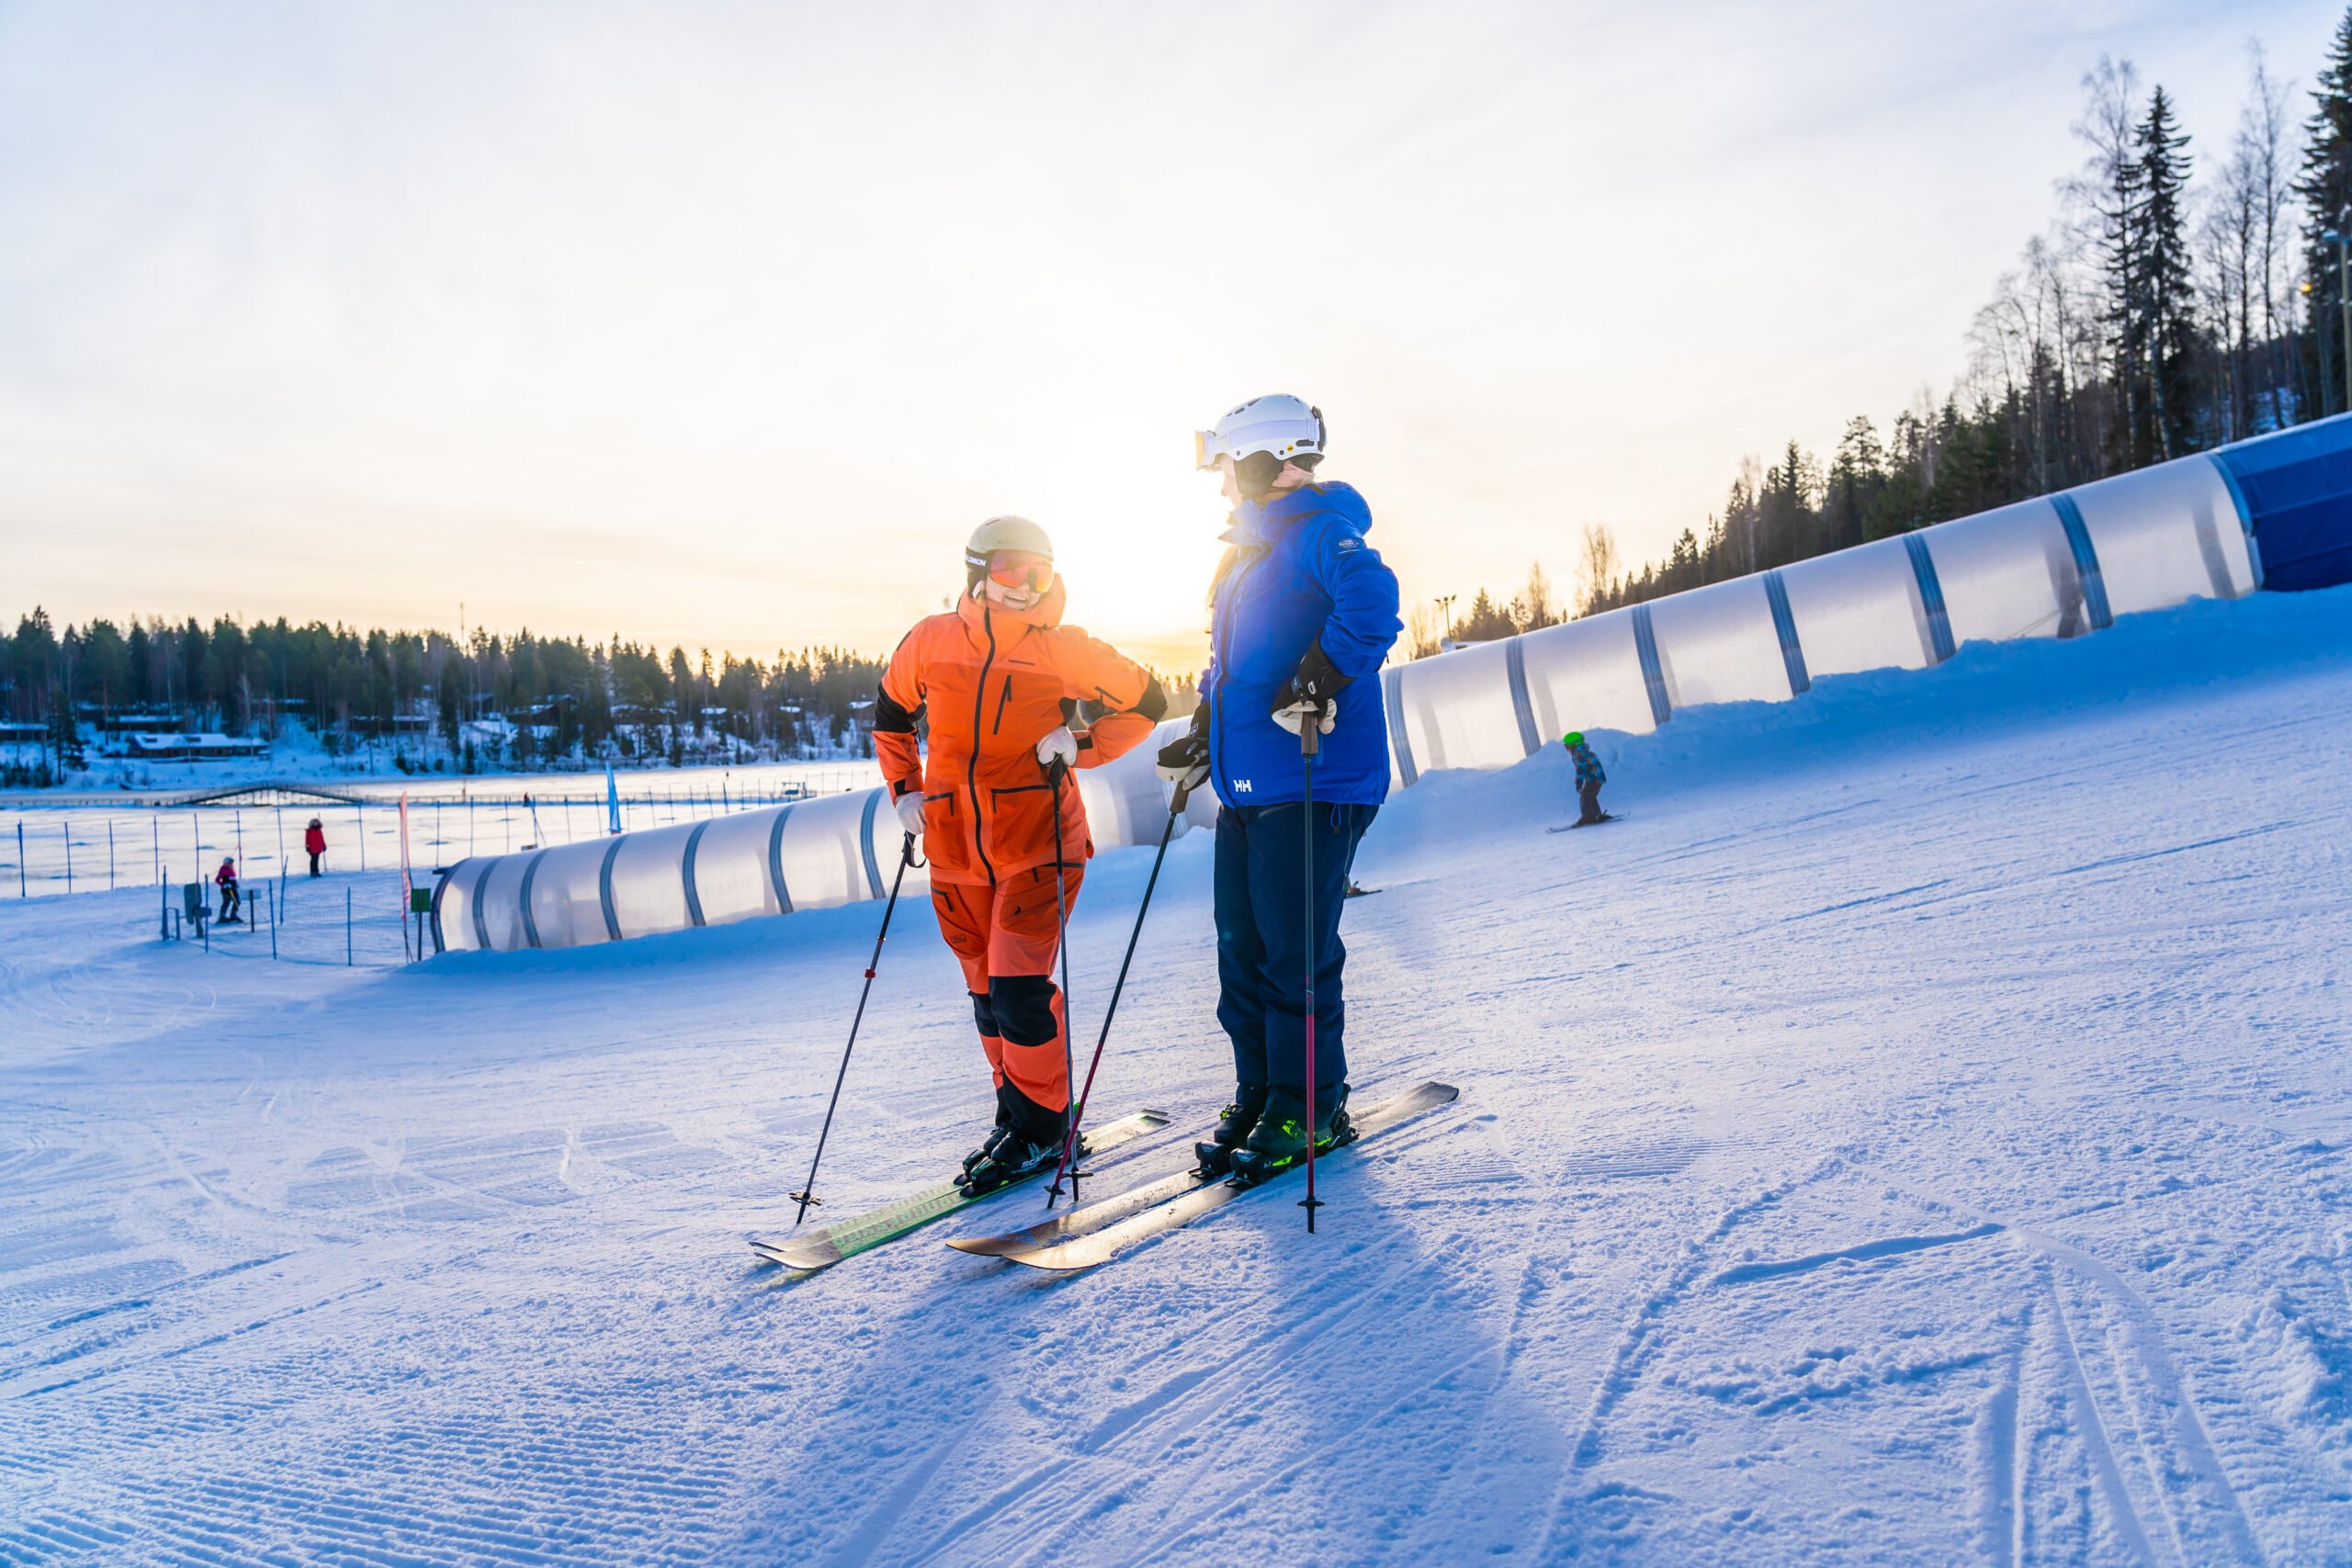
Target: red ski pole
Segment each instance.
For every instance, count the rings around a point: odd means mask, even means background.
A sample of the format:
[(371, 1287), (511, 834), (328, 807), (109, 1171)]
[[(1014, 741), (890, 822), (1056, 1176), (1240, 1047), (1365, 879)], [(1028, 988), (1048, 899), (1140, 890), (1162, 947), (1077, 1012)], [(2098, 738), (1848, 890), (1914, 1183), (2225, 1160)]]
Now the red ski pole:
[(1303, 826), (1304, 906), (1306, 921), (1304, 1042), (1306, 1112), (1306, 1195), (1300, 1204), (1306, 1210), (1307, 1229), (1314, 1235), (1316, 1212), (1322, 1204), (1316, 1195), (1315, 1167), (1317, 1089), (1316, 1055), (1316, 1016), (1317, 920), (1313, 840), (1314, 826), (1313, 771), (1319, 750), (1319, 706), (1303, 716), (1300, 733), (1304, 773)]

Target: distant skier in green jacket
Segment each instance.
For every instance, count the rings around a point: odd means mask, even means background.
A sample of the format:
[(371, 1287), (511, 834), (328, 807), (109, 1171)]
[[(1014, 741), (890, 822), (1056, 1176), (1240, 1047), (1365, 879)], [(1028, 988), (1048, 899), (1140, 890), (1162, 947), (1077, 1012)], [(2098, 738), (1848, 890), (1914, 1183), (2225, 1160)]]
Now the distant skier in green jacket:
[(1607, 778), (1601, 764), (1580, 731), (1570, 731), (1562, 738), (1564, 745), (1575, 761), (1577, 785), (1581, 809), (1577, 826), (1592, 825), (1611, 819), (1610, 815), (1601, 809), (1599, 803), (1599, 794)]

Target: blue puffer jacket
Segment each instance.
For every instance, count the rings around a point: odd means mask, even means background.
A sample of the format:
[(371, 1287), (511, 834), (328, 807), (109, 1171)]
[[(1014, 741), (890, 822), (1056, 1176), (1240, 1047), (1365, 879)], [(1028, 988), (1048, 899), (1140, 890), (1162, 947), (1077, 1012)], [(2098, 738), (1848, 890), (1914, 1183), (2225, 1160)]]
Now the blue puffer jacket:
[(1580, 744), (1568, 749), (1576, 765), (1576, 782), (1579, 787), (1590, 784), (1601, 784), (1606, 783), (1606, 775), (1599, 760), (1589, 744)]
[(1211, 661), (1202, 684), (1209, 705), (1212, 777), (1219, 799), (1228, 807), (1265, 806), (1303, 799), (1304, 773), (1299, 740), (1270, 717), (1275, 697), (1318, 639), (1332, 666), (1353, 682), (1340, 695), (1337, 727), (1322, 739), (1314, 779), (1317, 801), (1376, 806), (1386, 798), (1390, 771), (1387, 732), (1378, 671), (1401, 630), (1396, 578), (1364, 539), (1372, 520), (1363, 498), (1345, 483), (1329, 482), (1282, 493), (1265, 503), (1243, 502), (1225, 536), (1232, 549), (1214, 592)]

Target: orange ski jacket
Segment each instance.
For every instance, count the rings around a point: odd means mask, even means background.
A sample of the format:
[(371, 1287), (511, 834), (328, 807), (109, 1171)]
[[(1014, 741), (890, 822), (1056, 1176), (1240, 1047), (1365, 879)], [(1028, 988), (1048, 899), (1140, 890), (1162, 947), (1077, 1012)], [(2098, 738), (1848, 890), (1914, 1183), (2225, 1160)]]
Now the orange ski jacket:
[[(1147, 670), (1078, 627), (1062, 626), (1065, 589), (1058, 577), (1041, 601), (1024, 612), (1007, 610), (968, 594), (953, 612), (925, 617), (901, 640), (881, 682), (875, 723), (876, 752), (893, 800), (919, 788), (924, 795), (924, 850), (934, 882), (993, 883), (1055, 861), (1052, 785), (1035, 751), (1038, 740), (1066, 723), (1079, 738), (1079, 767), (1096, 767), (1125, 753), (1149, 735), (1167, 707), (1164, 691)], [(1090, 858), (1093, 848), (1079, 791), (1072, 783), (1062, 791), (1061, 852), (1069, 864)], [(928, 718), (927, 756), (917, 741), (916, 723)]]

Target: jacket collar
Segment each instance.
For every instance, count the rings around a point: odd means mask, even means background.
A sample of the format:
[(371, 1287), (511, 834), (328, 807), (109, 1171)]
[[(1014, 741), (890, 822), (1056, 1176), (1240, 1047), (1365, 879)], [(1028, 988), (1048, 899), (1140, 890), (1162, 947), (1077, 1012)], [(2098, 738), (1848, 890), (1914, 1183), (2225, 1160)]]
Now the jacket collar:
[(1055, 627), (1061, 624), (1066, 605), (1066, 589), (1058, 572), (1044, 597), (1026, 610), (1016, 611), (995, 605), (968, 591), (958, 604), (958, 613), (966, 628), (974, 637), (985, 639), (987, 621), (992, 620), (1001, 626)]
[(1291, 532), (1305, 518), (1330, 510), (1361, 512), (1361, 504), (1351, 509), (1346, 503), (1353, 500), (1352, 489), (1339, 481), (1312, 482), (1276, 494), (1262, 502), (1244, 500), (1230, 514), (1230, 526), (1223, 537), (1226, 542), (1250, 546), (1271, 546)]

